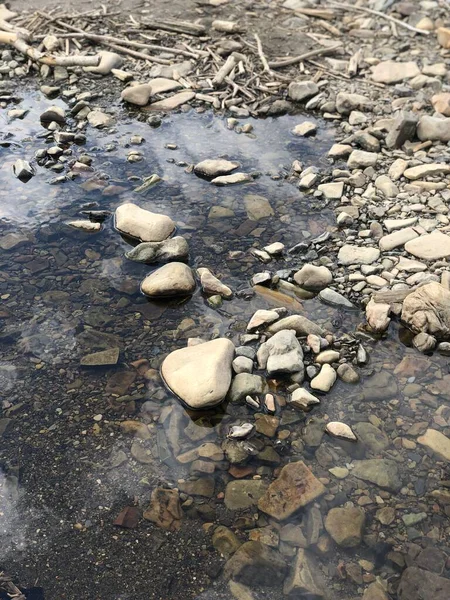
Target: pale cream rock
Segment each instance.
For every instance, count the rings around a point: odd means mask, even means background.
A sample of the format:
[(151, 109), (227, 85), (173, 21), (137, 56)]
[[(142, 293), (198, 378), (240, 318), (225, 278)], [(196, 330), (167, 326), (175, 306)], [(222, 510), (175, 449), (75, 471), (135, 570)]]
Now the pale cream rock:
[(173, 110), (186, 103), (192, 100), (195, 96), (195, 92), (186, 90), (172, 96), (156, 102), (150, 104), (149, 108), (152, 110), (168, 111)]
[(224, 298), (228, 299), (232, 297), (233, 293), (231, 289), (220, 281), (218, 278), (213, 275), (209, 269), (205, 268), (198, 268), (197, 272), (200, 278), (200, 284), (204, 293), (209, 294), (218, 294)]
[(317, 130), (317, 125), (310, 121), (305, 121), (297, 125), (296, 125), (292, 131), (293, 134), (297, 136), (304, 137), (315, 134)]
[(334, 437), (341, 439), (352, 441), (357, 441), (357, 437), (352, 430), (351, 427), (344, 423), (335, 421), (336, 422), (330, 422), (326, 424), (325, 430), (328, 434)]
[(95, 222), (88, 220), (75, 220), (66, 222), (67, 225), (73, 228), (83, 230), (89, 232), (97, 232), (101, 230), (101, 223)]
[(331, 183), (320, 184), (317, 189), (322, 192), (326, 199), (337, 199), (335, 200), (341, 199), (344, 189), (344, 182), (335, 182)]
[(194, 172), (198, 175), (206, 177), (216, 177), (229, 174), (240, 166), (240, 163), (235, 161), (231, 161), (224, 159), (207, 159), (197, 163), (194, 167)]
[(408, 165), (408, 161), (404, 160), (405, 159), (397, 158), (391, 165), (389, 169), (388, 174), (392, 181), (397, 181), (402, 176)]
[(338, 361), (340, 357), (340, 353), (334, 350), (324, 350), (317, 355), (315, 359), (315, 362), (319, 364), (332, 363)]
[(450, 92), (443, 92), (438, 94), (432, 95), (431, 102), (435, 111), (447, 117), (450, 117)]
[(320, 400), (303, 388), (298, 388), (293, 392), (289, 401), (289, 405), (306, 412), (312, 409), (313, 406), (320, 404)]
[(440, 231), (436, 230), (429, 234), (426, 234), (410, 241), (405, 244), (405, 250), (416, 257), (423, 260), (437, 260), (442, 258), (446, 258), (450, 256), (450, 237)]
[(400, 246), (404, 245), (411, 240), (419, 237), (419, 234), (411, 227), (405, 227), (407, 228), (400, 229), (394, 232), (382, 237), (379, 241), (379, 247), (381, 251), (389, 251)]
[(161, 267), (153, 272), (144, 279), (141, 284), (141, 290), (146, 296), (153, 297), (161, 297), (184, 296), (191, 295), (195, 289), (195, 282), (192, 271), (185, 263), (175, 262), (171, 262)]
[(389, 84), (397, 83), (414, 77), (420, 74), (420, 70), (417, 64), (411, 61), (409, 62), (384, 61), (371, 68), (372, 72), (372, 78), (375, 82)]
[(425, 332), (440, 338), (447, 338), (450, 334), (450, 291), (437, 282), (431, 282), (418, 288), (408, 295), (403, 302), (401, 317), (402, 321), (408, 325), (415, 333)]
[(251, 175), (241, 172), (231, 174), (227, 175), (219, 176), (211, 180), (211, 183), (217, 186), (221, 186), (232, 185), (242, 183), (247, 183), (253, 181)]
[(328, 364), (323, 364), (320, 371), (316, 377), (311, 380), (310, 385), (313, 390), (317, 390), (323, 392), (327, 392), (331, 389), (335, 382), (337, 377), (336, 371)]
[(386, 197), (391, 198), (396, 196), (399, 192), (398, 188), (388, 176), (384, 175), (380, 175), (375, 181), (375, 187), (383, 193)]
[(143, 209), (132, 203), (125, 203), (117, 208), (115, 214), (115, 226), (121, 233), (140, 240), (144, 242), (157, 242), (162, 241), (168, 238), (175, 228), (175, 224), (170, 217), (156, 213)]
[(338, 257), (339, 262), (344, 265), (349, 265), (356, 264), (354, 265), (371, 264), (377, 261), (380, 256), (380, 252), (377, 248), (347, 245), (343, 245), (339, 250)]
[(260, 309), (255, 312), (251, 318), (247, 326), (247, 331), (252, 331), (257, 329), (263, 326), (265, 326), (278, 320), (280, 316), (278, 312), (272, 310), (268, 310)]
[(434, 163), (429, 164), (425, 164), (414, 167), (409, 168), (404, 171), (404, 176), (408, 179), (413, 180), (422, 179), (429, 176), (445, 175), (450, 173), (450, 165), (443, 163)]
[(232, 362), (234, 355), (234, 344), (226, 338), (219, 338), (205, 343), (177, 350), (168, 355), (161, 366), (161, 374), (166, 384), (171, 390), (176, 395), (191, 408), (196, 409), (206, 408), (217, 405), (223, 401), (231, 384), (232, 372)]
[(373, 332), (380, 333), (384, 332), (388, 328), (390, 321), (389, 315), (390, 313), (390, 305), (385, 303), (376, 303), (372, 298), (369, 302), (366, 307), (366, 319), (369, 327)]
[(347, 164), (348, 168), (353, 169), (357, 168), (361, 168), (372, 167), (376, 165), (378, 160), (378, 154), (375, 152), (369, 152), (362, 150), (353, 150), (348, 159)]
[(429, 448), (436, 454), (441, 458), (445, 460), (450, 462), (450, 439), (440, 432), (436, 430), (430, 428), (426, 430), (424, 435), (419, 437), (417, 440), (420, 444), (425, 446)]

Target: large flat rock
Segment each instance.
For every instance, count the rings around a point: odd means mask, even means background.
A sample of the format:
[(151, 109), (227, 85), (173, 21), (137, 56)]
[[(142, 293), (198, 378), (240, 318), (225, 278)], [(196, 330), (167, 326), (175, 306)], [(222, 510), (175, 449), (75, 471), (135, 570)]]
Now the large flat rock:
[(175, 228), (175, 224), (170, 217), (143, 209), (132, 203), (125, 203), (117, 208), (115, 214), (115, 226), (121, 233), (144, 242), (159, 242), (164, 240), (169, 237)]
[(450, 256), (450, 236), (436, 230), (429, 234), (424, 235), (406, 242), (405, 246), (405, 250), (417, 258), (424, 260), (438, 260), (442, 258), (446, 258)]
[(233, 343), (224, 337), (194, 346), (191, 346), (177, 350), (168, 355), (161, 366), (161, 374), (166, 384), (174, 394), (178, 396), (188, 407), (195, 409), (204, 409), (220, 404), (225, 397), (231, 384), (232, 372), (232, 364), (235, 349)]
[(318, 480), (307, 466), (301, 461), (290, 463), (283, 467), (279, 476), (269, 487), (264, 496), (259, 500), (258, 505), (259, 509), (280, 521), (288, 518), (299, 509), (305, 506), (326, 492), (325, 486)]

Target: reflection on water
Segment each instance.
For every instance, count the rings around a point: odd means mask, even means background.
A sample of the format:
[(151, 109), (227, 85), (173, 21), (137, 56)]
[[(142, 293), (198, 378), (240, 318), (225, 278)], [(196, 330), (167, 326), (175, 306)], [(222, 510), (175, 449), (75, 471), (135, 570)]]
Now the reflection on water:
[[(249, 251), (279, 240), (288, 247), (321, 234), (332, 226), (331, 212), (286, 181), (293, 160), (327, 169), (325, 154), (333, 139), (323, 123), (317, 138), (300, 141), (289, 133), (300, 118), (292, 116), (253, 122), (253, 135), (238, 134), (212, 115), (190, 112), (169, 117), (157, 130), (129, 119), (108, 132), (88, 132), (85, 146), (71, 146), (67, 161), (88, 153), (93, 169), (74, 179), (50, 186), (57, 173), (38, 166), (36, 176), (26, 185), (12, 177), (12, 164), (18, 156), (29, 160), (38, 149), (46, 147), (38, 114), (51, 103), (31, 94), (19, 105), (30, 110), (25, 119), (9, 122), (1, 109), (2, 135), (19, 144), (0, 148), (0, 245), (7, 234), (21, 234), (20, 243), (0, 253), (0, 378), (3, 407), (0, 423), (2, 474), (0, 478), (2, 565), (29, 586), (38, 578), (50, 598), (230, 598), (232, 593), (220, 576), (224, 560), (211, 544), (211, 524), (227, 527), (230, 544), (261, 540), (291, 565), (300, 547), (314, 554), (333, 598), (344, 600), (360, 596), (367, 585), (380, 578), (394, 596), (400, 573), (427, 548), (434, 547), (445, 575), (450, 480), (444, 464), (416, 441), (429, 426), (449, 435), (450, 417), (447, 358), (422, 356), (399, 341), (402, 332), (392, 326), (388, 339), (376, 342), (359, 334), (370, 354), (370, 363), (360, 369), (361, 383), (350, 385), (339, 381), (309, 415), (286, 408), (269, 419), (240, 404), (228, 404), (206, 414), (189, 414), (162, 385), (157, 370), (165, 353), (185, 345), (188, 338), (229, 335), (237, 345), (253, 311), (289, 301), (251, 293), (249, 280), (255, 272), (299, 267), (300, 258), (293, 256), (263, 266)], [(63, 223), (89, 209), (112, 211), (129, 198), (143, 207), (172, 216), (178, 232), (189, 241), (191, 267), (207, 266), (237, 293), (215, 311), (198, 290), (189, 300), (149, 302), (139, 292), (139, 283), (153, 268), (124, 258), (130, 246), (115, 230), (110, 216), (98, 235), (71, 230)], [(224, 504), (224, 490), (230, 481), (272, 480), (279, 466), (290, 460), (304, 460), (327, 489), (326, 495), (281, 525), (255, 509), (255, 502), (235, 510)], [(167, 532), (141, 519), (136, 529), (114, 528), (113, 521), (124, 508), (137, 505), (146, 509), (152, 489), (178, 486), (183, 514), (180, 529)], [(244, 171), (260, 173), (253, 183), (220, 189), (186, 171), (193, 162), (221, 155), (241, 162)], [(345, 506), (361, 507), (366, 517), (364, 536), (352, 547), (335, 546), (323, 521), (331, 508)], [(346, 333), (357, 332), (361, 317), (357, 312), (342, 312), (313, 300), (297, 300), (299, 310), (335, 334), (342, 345), (347, 343)], [(401, 485), (379, 486), (352, 475), (354, 461), (388, 459), (397, 463)], [(79, 365), (82, 355), (119, 346), (120, 362), (115, 368), (82, 369)], [(223, 455), (226, 434), (232, 425), (257, 420), (256, 435)], [(329, 420), (346, 422), (358, 432), (359, 443), (351, 445), (323, 435), (324, 425)], [(261, 196), (270, 204), (275, 216), (257, 219), (250, 209), (249, 194)], [(164, 179), (143, 195), (132, 191), (154, 172)], [(280, 599), (281, 587), (256, 591), (255, 598)], [(127, 162), (130, 149), (142, 152), (142, 162)], [(270, 382), (274, 394), (286, 395), (284, 383)], [(131, 145), (131, 136), (143, 136), (143, 144)], [(223, 544), (213, 543), (226, 556)], [(252, 588), (259, 583), (256, 571)]]

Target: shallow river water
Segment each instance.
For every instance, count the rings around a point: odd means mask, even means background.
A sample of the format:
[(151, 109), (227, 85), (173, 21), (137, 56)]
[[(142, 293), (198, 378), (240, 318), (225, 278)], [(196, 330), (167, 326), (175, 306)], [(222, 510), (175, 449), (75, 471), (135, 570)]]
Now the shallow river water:
[[(0, 109), (0, 395), (0, 567), (30, 590), (28, 598), (65, 599), (209, 599), (234, 597), (221, 573), (225, 560), (212, 544), (212, 526), (227, 526), (241, 542), (260, 540), (282, 556), (289, 567), (299, 547), (308, 548), (333, 600), (359, 599), (368, 583), (382, 579), (394, 599), (401, 572), (416, 559), (424, 563), (433, 548), (435, 572), (446, 573), (450, 508), (434, 490), (450, 492), (450, 473), (416, 439), (430, 426), (450, 434), (450, 398), (448, 358), (421, 355), (411, 347), (408, 333), (394, 323), (387, 338), (375, 341), (360, 331), (360, 312), (336, 310), (314, 299), (307, 300), (250, 286), (251, 275), (265, 270), (298, 269), (303, 257), (293, 253), (264, 266), (249, 251), (279, 240), (289, 247), (313, 239), (334, 227), (333, 207), (312, 196), (305, 196), (287, 179), (294, 160), (328, 169), (326, 154), (333, 141), (333, 128), (323, 125), (317, 138), (295, 139), (290, 130), (303, 118), (288, 116), (252, 122), (251, 135), (228, 129), (226, 120), (192, 110), (165, 118), (157, 129), (117, 110), (118, 124), (104, 132), (88, 128), (86, 145), (69, 147), (68, 161), (84, 153), (92, 157), (92, 168), (70, 181), (54, 182), (60, 173), (37, 165), (36, 174), (26, 185), (14, 177), (11, 166), (18, 157), (31, 160), (37, 150), (48, 147), (38, 116), (48, 105), (66, 105), (29, 92), (16, 106), (30, 110), (23, 119), (10, 120), (6, 114), (12, 105)], [(254, 448), (236, 469), (223, 457), (208, 457), (213, 468), (200, 473), (176, 457), (207, 442), (221, 445), (231, 424), (255, 420), (249, 406), (229, 404), (204, 414), (187, 412), (162, 384), (157, 371), (166, 353), (186, 345), (187, 338), (227, 336), (237, 344), (256, 308), (282, 307), (307, 316), (346, 342), (346, 334), (358, 332), (371, 359), (358, 370), (362, 379), (356, 384), (337, 383), (310, 414), (285, 408), (250, 440)], [(150, 302), (140, 293), (139, 284), (154, 267), (128, 261), (123, 254), (131, 248), (107, 218), (101, 231), (92, 235), (71, 229), (64, 223), (87, 210), (111, 210), (129, 199), (147, 209), (171, 216), (190, 245), (189, 265), (208, 267), (235, 292), (233, 299), (214, 309), (198, 289), (190, 299)], [(234, 511), (224, 504), (225, 486), (234, 479), (272, 481), (278, 465), (301, 459), (326, 486), (327, 494), (280, 525), (257, 510), (255, 502)], [(335, 546), (327, 534), (323, 522), (330, 508), (355, 505), (365, 512), (364, 534), (353, 548)], [(156, 486), (180, 488), (183, 514), (179, 530), (167, 532), (141, 517)], [(240, 161), (245, 172), (259, 173), (252, 183), (218, 188), (188, 171), (191, 164), (218, 156)], [(383, 488), (351, 475), (355, 460), (388, 459), (397, 463), (399, 480)], [(118, 346), (122, 349), (118, 365), (110, 368), (82, 368), (79, 361), (85, 354)], [(340, 442), (323, 434), (327, 420), (342, 421), (354, 427), (359, 439), (355, 444)], [(264, 576), (257, 572), (249, 585), (257, 598), (283, 598), (283, 585), (276, 578), (268, 588), (258, 588)], [(119, 528), (113, 522), (125, 507), (138, 507), (136, 528)], [(148, 433), (135, 436), (119, 424), (125, 420), (144, 422)], [(153, 172), (163, 179), (143, 194), (134, 190)], [(21, 242), (8, 250), (3, 240), (9, 233), (22, 234)], [(134, 150), (143, 154), (140, 162), (126, 161)], [(283, 382), (270, 382), (273, 390), (283, 396)], [(133, 136), (143, 136), (142, 144), (133, 143)]]

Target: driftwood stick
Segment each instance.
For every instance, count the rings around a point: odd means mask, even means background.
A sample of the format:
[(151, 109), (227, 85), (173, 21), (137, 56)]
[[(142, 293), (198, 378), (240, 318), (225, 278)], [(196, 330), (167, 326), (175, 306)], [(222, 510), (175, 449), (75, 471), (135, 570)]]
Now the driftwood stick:
[(83, 55), (65, 56), (52, 55), (44, 54), (29, 45), (26, 40), (21, 37), (19, 33), (5, 32), (0, 31), (0, 44), (2, 43), (10, 45), (33, 61), (52, 66), (98, 66), (101, 57), (95, 55), (87, 56)]
[(232, 53), (227, 59), (223, 66), (219, 69), (212, 81), (214, 87), (218, 87), (224, 82), (225, 78), (234, 68), (238, 62), (235, 56)]
[(280, 61), (269, 62), (269, 66), (271, 69), (275, 69), (284, 67), (299, 63), (306, 59), (325, 54), (332, 52), (343, 45), (339, 43), (332, 46), (320, 48), (315, 50), (310, 51), (296, 57), (287, 58)]
[(344, 3), (334, 2), (333, 0), (329, 3), (334, 7), (353, 12), (363, 12), (377, 16), (385, 19), (397, 25), (419, 34), (428, 35), (430, 34), (430, 31), (423, 30), (412, 26), (404, 22), (382, 12), (378, 11), (368, 8), (357, 6), (355, 6)]
[(155, 30), (159, 29), (171, 32), (182, 33), (190, 35), (197, 36), (203, 35), (206, 31), (205, 26), (189, 22), (180, 21), (162, 20), (161, 21), (155, 20), (150, 21), (152, 22), (145, 21), (141, 24), (146, 28)]
[[(117, 38), (113, 36), (92, 34), (88, 32), (73, 32), (75, 33), (59, 34), (54, 34), (57, 38), (64, 39), (70, 38), (73, 39), (85, 39), (102, 44), (103, 43), (115, 43), (123, 46), (127, 46), (144, 49), (166, 51), (177, 55), (181, 55), (192, 58), (197, 58), (200, 56), (191, 52), (179, 49), (155, 45), (157, 44), (148, 44), (131, 40)], [(36, 37), (36, 39), (41, 39), (45, 38), (44, 34)]]
[(161, 59), (145, 53), (132, 50), (119, 45), (107, 42), (103, 42), (103, 46), (104, 45), (113, 49), (120, 53), (124, 54), (129, 55), (136, 58), (152, 62), (157, 64), (168, 65), (172, 65), (171, 61), (165, 59)]
[(257, 44), (257, 48), (258, 54), (263, 65), (265, 73), (266, 72), (270, 72), (270, 69), (269, 64), (263, 50), (262, 44), (258, 34), (256, 32), (254, 35)]

